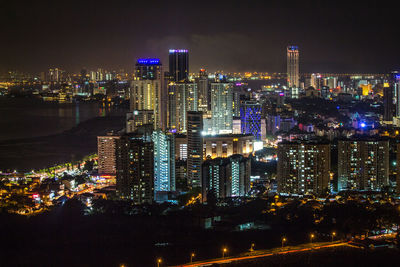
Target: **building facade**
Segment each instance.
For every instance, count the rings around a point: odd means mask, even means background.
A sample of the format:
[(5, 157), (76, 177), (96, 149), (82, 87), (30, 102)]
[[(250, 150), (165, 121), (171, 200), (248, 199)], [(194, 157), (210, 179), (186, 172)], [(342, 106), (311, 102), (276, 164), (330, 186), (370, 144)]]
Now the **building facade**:
[(153, 142), (141, 136), (126, 135), (117, 140), (116, 155), (116, 188), (117, 194), (121, 199), (132, 200), (135, 204), (152, 203), (154, 199), (154, 149)]
[(98, 152), (98, 171), (99, 175), (116, 175), (116, 142), (121, 137), (113, 134), (112, 132), (105, 136), (97, 136)]
[(198, 90), (197, 83), (170, 83), (168, 86), (168, 127), (171, 131), (181, 133), (185, 133), (187, 130), (187, 115), (186, 117), (188, 111), (198, 111)]
[(175, 148), (174, 135), (170, 133), (165, 133), (160, 130), (155, 130), (152, 135), (152, 139), (154, 146), (154, 186), (155, 200), (158, 201), (162, 200), (164, 194), (168, 192), (172, 192), (176, 190), (175, 181)]
[(259, 141), (262, 140), (262, 130), (261, 126), (262, 126), (261, 122), (262, 106), (258, 102), (252, 101), (247, 101), (240, 107), (241, 129), (241, 133), (244, 134), (250, 134), (254, 136), (255, 140)]
[(194, 111), (187, 111), (187, 120), (188, 124), (187, 129), (187, 161), (188, 183), (191, 188), (200, 187), (201, 185), (201, 167), (203, 159), (203, 140), (202, 136), (203, 124), (202, 120), (203, 116), (202, 112)]
[(342, 140), (338, 141), (338, 190), (379, 190), (384, 186), (389, 185), (389, 140), (383, 140), (371, 139), (365, 140)]
[(169, 52), (169, 70), (170, 80), (176, 82), (183, 82), (188, 80), (189, 68), (189, 57), (188, 50), (184, 49), (170, 49)]
[(202, 192), (203, 202), (207, 200), (207, 195), (211, 192), (218, 198), (237, 197), (244, 196), (249, 192), (250, 188), (251, 160), (240, 155), (234, 155), (227, 158), (221, 158), (211, 159), (204, 162), (202, 168)]
[(288, 46), (287, 49), (287, 77), (288, 87), (294, 87), (299, 88), (300, 77), (299, 74), (299, 50), (297, 46)]
[(213, 136), (211, 135), (203, 136), (204, 148), (204, 160), (208, 159), (221, 158), (226, 158), (236, 154), (240, 154), (246, 156), (246, 157), (253, 153), (254, 136), (250, 135), (245, 135), (239, 134), (235, 135), (231, 134), (229, 135), (217, 135)]
[(232, 126), (233, 114), (233, 103), (232, 84), (228, 83), (211, 83), (211, 101), (212, 123), (212, 134), (227, 134), (232, 133), (233, 125)]
[(308, 193), (315, 194), (324, 194), (328, 188), (330, 179), (330, 145), (310, 142), (284, 142), (278, 144), (278, 165), (277, 170), (278, 192), (282, 193), (303, 195)]

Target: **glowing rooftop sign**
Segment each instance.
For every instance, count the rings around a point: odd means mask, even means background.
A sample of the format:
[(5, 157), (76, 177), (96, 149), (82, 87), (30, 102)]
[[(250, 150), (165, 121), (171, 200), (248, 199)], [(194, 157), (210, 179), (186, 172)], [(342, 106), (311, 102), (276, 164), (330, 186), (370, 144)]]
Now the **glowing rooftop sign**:
[(150, 65), (159, 65), (160, 63), (160, 59), (156, 58), (140, 58), (137, 60), (137, 64)]
[(169, 53), (188, 53), (188, 50), (186, 49), (171, 49), (170, 48)]
[(289, 50), (293, 51), (298, 50), (298, 46), (288, 46), (288, 50)]

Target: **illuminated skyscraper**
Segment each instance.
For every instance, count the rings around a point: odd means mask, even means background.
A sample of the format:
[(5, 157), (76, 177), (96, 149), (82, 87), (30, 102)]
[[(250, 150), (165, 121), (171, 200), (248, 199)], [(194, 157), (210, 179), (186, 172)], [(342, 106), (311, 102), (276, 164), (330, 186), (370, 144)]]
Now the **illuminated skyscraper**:
[(141, 80), (161, 80), (162, 78), (162, 66), (159, 58), (146, 58), (144, 59), (138, 59), (136, 64), (135, 67), (135, 77)]
[(328, 188), (330, 179), (330, 145), (310, 142), (286, 142), (278, 144), (278, 163), (277, 172), (278, 192), (281, 193), (296, 194), (303, 195), (307, 193), (320, 194), (325, 193)]
[(212, 123), (212, 133), (217, 134), (225, 134), (232, 133), (233, 127), (233, 101), (232, 84), (228, 83), (211, 83), (211, 101)]
[(154, 198), (154, 153), (153, 142), (145, 138), (131, 135), (125, 135), (116, 141), (116, 169), (117, 173), (116, 178), (116, 185), (117, 195), (122, 199), (127, 199), (132, 200), (136, 204), (140, 204), (147, 203), (151, 204)]
[(154, 115), (154, 129), (164, 129), (166, 126), (166, 107), (163, 103), (162, 99), (166, 97), (163, 95), (167, 93), (163, 89), (163, 77), (162, 66), (160, 60), (152, 58), (150, 59), (138, 59), (136, 66), (136, 75), (139, 75), (131, 82), (130, 93), (130, 107), (131, 111), (152, 110)]
[(395, 97), (395, 109), (396, 117), (399, 118), (400, 118), (400, 73), (397, 71), (393, 71), (391, 74), (391, 82), (393, 86)]
[(299, 50), (297, 46), (288, 46), (287, 49), (287, 75), (288, 87), (294, 87), (299, 88)]
[(255, 140), (260, 141), (261, 139), (261, 135), (262, 131), (261, 126), (261, 115), (262, 109), (260, 104), (254, 101), (247, 101), (241, 106), (240, 110), (241, 124), (241, 130), (242, 134), (252, 134), (255, 138)]
[(116, 143), (120, 136), (113, 135), (111, 132), (110, 134), (109, 134), (105, 136), (98, 136), (98, 171), (100, 175), (115, 175), (116, 173)]
[(389, 140), (366, 139), (364, 140), (340, 140), (338, 143), (338, 191), (347, 189), (354, 190), (379, 190), (383, 187), (389, 184)]
[(205, 69), (201, 69), (199, 75), (199, 77), (197, 81), (198, 93), (198, 109), (204, 113), (208, 112), (210, 108), (209, 101), (210, 94), (208, 78), (207, 73)]
[(198, 88), (197, 83), (192, 83), (187, 82), (183, 83), (171, 83), (168, 87), (168, 126), (171, 131), (175, 132), (179, 132), (183, 133), (187, 131), (187, 115), (186, 117), (188, 111), (198, 111)]
[(203, 116), (202, 112), (192, 111), (187, 111), (187, 123), (188, 121), (187, 130), (187, 166), (188, 178), (189, 186), (193, 188), (201, 186), (201, 167), (203, 159), (203, 140), (202, 136), (203, 122)]
[(188, 80), (189, 68), (189, 57), (188, 50), (184, 49), (170, 49), (169, 52), (169, 73), (171, 81), (180, 82), (186, 81)]
[(383, 93), (384, 111), (383, 120), (386, 122), (391, 123), (393, 120), (393, 113), (394, 109), (393, 98), (394, 93), (393, 90), (393, 84), (387, 83), (384, 84)]
[(131, 133), (137, 130), (139, 126), (147, 125), (149, 124), (154, 125), (154, 115), (153, 110), (135, 110), (132, 112), (130, 112), (126, 114), (126, 133)]
[(155, 130), (152, 135), (152, 139), (154, 144), (154, 184), (155, 200), (162, 200), (163, 196), (168, 192), (175, 191), (175, 150), (174, 135), (170, 133), (165, 133), (160, 130)]
[(202, 168), (202, 193), (203, 201), (207, 201), (207, 195), (210, 191), (213, 192), (216, 198), (237, 197), (244, 196), (249, 192), (250, 188), (251, 160), (240, 155), (234, 155), (228, 158), (221, 158), (211, 159), (204, 162)]

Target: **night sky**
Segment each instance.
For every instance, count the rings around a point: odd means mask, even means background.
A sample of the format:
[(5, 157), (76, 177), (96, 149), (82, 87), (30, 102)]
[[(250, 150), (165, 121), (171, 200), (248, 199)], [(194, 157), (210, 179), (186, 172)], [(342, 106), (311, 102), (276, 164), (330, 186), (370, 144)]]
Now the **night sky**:
[(109, 70), (125, 69), (131, 71), (137, 57), (160, 57), (166, 68), (168, 48), (189, 48), (191, 72), (205, 66), (208, 70), (285, 72), (286, 60), (286, 46), (291, 43), (300, 47), (301, 72), (372, 72), (383, 73), (400, 67), (400, 19), (399, 4), (386, 4), (385, 8), (379, 5), (366, 1), (361, 5), (337, 4), (336, 8), (328, 4), (309, 4), (305, 1), (298, 1), (296, 5), (287, 4), (286, 7), (270, 4), (270, 1), (154, 1), (64, 1), (7, 1), (1, 0), (0, 19), (2, 36), (0, 44), (0, 71), (14, 69), (35, 73), (45, 71), (50, 67), (59, 67), (68, 71), (78, 71), (84, 67), (89, 69), (102, 68)]

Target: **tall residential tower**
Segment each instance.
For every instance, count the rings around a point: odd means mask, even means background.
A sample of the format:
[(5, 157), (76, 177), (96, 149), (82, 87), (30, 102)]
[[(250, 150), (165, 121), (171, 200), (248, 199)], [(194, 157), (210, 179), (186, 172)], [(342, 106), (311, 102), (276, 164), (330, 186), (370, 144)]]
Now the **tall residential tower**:
[(184, 49), (170, 49), (169, 52), (169, 71), (170, 79), (171, 81), (180, 82), (185, 81), (188, 79), (189, 67), (189, 57), (188, 50)]
[(287, 75), (288, 87), (294, 87), (299, 88), (299, 78), (300, 80), (299, 73), (299, 51), (298, 46), (288, 46), (287, 49)]

